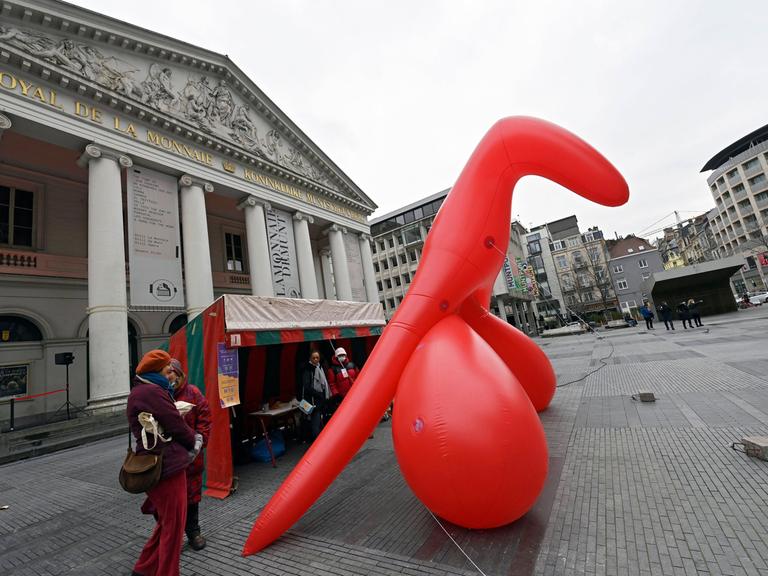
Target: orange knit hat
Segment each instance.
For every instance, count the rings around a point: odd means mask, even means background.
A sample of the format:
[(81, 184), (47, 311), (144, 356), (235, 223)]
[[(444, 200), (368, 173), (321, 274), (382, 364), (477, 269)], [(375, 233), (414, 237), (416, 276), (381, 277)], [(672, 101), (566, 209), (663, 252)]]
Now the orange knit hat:
[(157, 349), (149, 352), (144, 355), (136, 369), (136, 374), (139, 374), (151, 372), (159, 372), (171, 362), (171, 357), (167, 352)]

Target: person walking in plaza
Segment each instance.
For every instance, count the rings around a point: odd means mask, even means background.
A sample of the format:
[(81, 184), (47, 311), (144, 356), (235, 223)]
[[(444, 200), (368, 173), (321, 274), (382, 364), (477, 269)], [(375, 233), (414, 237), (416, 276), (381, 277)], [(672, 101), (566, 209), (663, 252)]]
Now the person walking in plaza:
[(690, 316), (690, 319), (694, 322), (697, 327), (701, 327), (702, 325), (700, 313), (699, 309), (699, 305), (701, 301), (697, 302), (693, 299), (689, 299), (687, 303), (688, 308)]
[[(187, 402), (193, 405), (183, 417), (185, 421), (194, 431), (202, 436), (202, 449), (207, 446), (211, 428), (211, 411), (207, 400), (200, 390), (194, 385), (188, 382), (179, 360), (172, 358), (170, 379), (174, 388), (174, 400)], [(203, 449), (186, 469), (187, 491), (187, 516), (185, 526), (185, 530), (190, 547), (194, 550), (199, 551), (205, 547), (206, 541), (202, 535), (199, 523), (199, 506), (201, 499), (204, 464)]]
[(141, 412), (150, 413), (162, 429), (167, 442), (156, 436), (157, 445), (152, 452), (162, 452), (161, 480), (147, 492), (147, 497), (141, 508), (143, 514), (152, 514), (156, 520), (155, 528), (133, 568), (132, 576), (178, 576), (181, 550), (187, 510), (186, 468), (202, 447), (203, 438), (187, 425), (174, 404), (173, 397), (173, 388), (168, 378), (171, 371), (171, 357), (166, 351), (153, 350), (144, 355), (137, 368), (132, 388), (127, 401), (127, 416), (132, 433), (136, 441), (136, 454), (150, 452), (142, 443), (142, 426), (137, 418)]
[(693, 324), (691, 323), (689, 310), (687, 305), (685, 301), (683, 301), (678, 304), (677, 309), (678, 315), (683, 324), (684, 329), (687, 329), (686, 322), (693, 329)]
[(646, 323), (646, 328), (649, 330), (653, 330), (653, 322), (654, 316), (653, 312), (649, 308), (647, 302), (644, 302), (642, 306), (640, 307), (639, 312), (643, 317)]
[(310, 421), (310, 431), (312, 440), (316, 439), (323, 427), (327, 409), (328, 402), (331, 396), (330, 387), (325, 373), (321, 364), (320, 352), (312, 351), (307, 364), (302, 371), (301, 390), (303, 399), (314, 405), (314, 407), (309, 417)]
[(658, 311), (661, 317), (664, 322), (666, 330), (675, 330), (674, 325), (672, 314), (672, 310), (669, 306), (666, 301), (663, 301), (661, 305), (658, 307)]

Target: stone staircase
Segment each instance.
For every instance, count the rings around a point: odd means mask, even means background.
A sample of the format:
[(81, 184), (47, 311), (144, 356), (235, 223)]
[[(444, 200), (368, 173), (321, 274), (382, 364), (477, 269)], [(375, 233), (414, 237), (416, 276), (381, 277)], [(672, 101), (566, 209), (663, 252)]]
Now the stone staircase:
[(22, 430), (4, 431), (0, 434), (0, 464), (6, 463), (50, 453), (121, 434), (127, 434), (127, 421), (124, 413), (114, 414), (103, 415), (82, 415), (78, 417), (28, 428)]

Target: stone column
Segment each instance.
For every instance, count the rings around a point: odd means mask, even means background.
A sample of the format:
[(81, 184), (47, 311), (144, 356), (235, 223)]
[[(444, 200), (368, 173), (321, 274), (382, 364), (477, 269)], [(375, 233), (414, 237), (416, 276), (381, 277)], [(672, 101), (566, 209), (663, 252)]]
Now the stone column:
[(88, 192), (88, 300), (90, 408), (97, 411), (108, 410), (123, 403), (130, 389), (126, 281), (126, 261), (123, 226), (121, 170), (132, 166), (132, 160), (122, 153), (94, 144), (88, 144), (78, 162), (80, 166), (88, 166), (89, 177)]
[(183, 175), (180, 179), (181, 215), (183, 236), (182, 241), (187, 314), (190, 321), (214, 301), (211, 263), (204, 192), (209, 193), (213, 192), (213, 187), (210, 183), (200, 181), (189, 175)]
[(369, 302), (377, 304), (380, 302), (373, 263), (372, 253), (370, 243), (372, 238), (367, 234), (360, 234), (358, 239), (361, 253), (364, 279), (364, 283), (366, 291), (366, 295)]
[(336, 299), (336, 294), (333, 279), (331, 256), (331, 251), (328, 249), (324, 249), (320, 251), (322, 272), (325, 294), (326, 299)]
[(512, 301), (513, 313), (513, 317), (515, 320), (515, 324), (518, 329), (525, 333), (525, 328), (524, 323), (521, 319), (519, 308), (519, 303), (516, 299)]
[(308, 224), (314, 222), (313, 218), (300, 212), (296, 212), (293, 216), (293, 221), (295, 244), (298, 263), (299, 280), (300, 280), (302, 298), (313, 299), (318, 299), (317, 280), (315, 274), (315, 270)]
[(265, 215), (265, 211), (271, 208), (270, 204), (249, 195), (242, 199), (237, 208), (244, 210), (245, 216), (251, 291), (254, 296), (274, 297), (274, 290), (273, 286)]
[(313, 253), (313, 259), (315, 272), (316, 284), (319, 298), (326, 299), (328, 298), (325, 292), (325, 288), (323, 282), (323, 273), (321, 257), (319, 253)]
[(342, 301), (352, 301), (352, 296), (351, 283), (348, 266), (346, 251), (344, 244), (343, 234), (346, 233), (346, 229), (334, 224), (327, 231), (329, 238), (332, 262), (333, 264), (333, 276), (336, 289), (336, 299)]
[(0, 141), (4, 132), (12, 127), (12, 123), (10, 119), (4, 114), (0, 113)]
[(500, 318), (505, 322), (507, 322), (506, 312), (503, 297), (501, 296), (497, 296), (496, 301), (497, 299), (497, 304), (499, 311), (499, 318)]
[(538, 333), (536, 318), (533, 312), (532, 306), (531, 302), (525, 302), (523, 304), (527, 319), (530, 327), (529, 334), (531, 336), (536, 336)]

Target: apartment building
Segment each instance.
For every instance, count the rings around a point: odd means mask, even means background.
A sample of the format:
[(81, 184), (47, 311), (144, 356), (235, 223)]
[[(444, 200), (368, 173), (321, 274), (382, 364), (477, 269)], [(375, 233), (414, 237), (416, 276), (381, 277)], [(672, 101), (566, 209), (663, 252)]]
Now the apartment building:
[(550, 233), (552, 241), (550, 248), (557, 275), (568, 310), (581, 316), (598, 312), (618, 310), (618, 303), (608, 270), (608, 262), (609, 258), (603, 234), (597, 227), (593, 227), (582, 233), (579, 228), (576, 216), (570, 216), (563, 219), (551, 222), (546, 225)]
[(526, 260), (533, 269), (539, 289), (534, 302), (537, 316), (543, 317), (546, 325), (556, 325), (565, 311), (563, 295), (551, 251), (552, 240), (549, 228), (544, 224), (531, 229), (524, 237), (523, 247)]
[(644, 301), (649, 300), (650, 290), (647, 283), (655, 272), (659, 272), (665, 269), (661, 256), (658, 250), (644, 239), (633, 236), (629, 236), (616, 240), (608, 240), (607, 244), (610, 258), (609, 263), (609, 271), (614, 289), (622, 312), (634, 314), (638, 307), (642, 306)]

